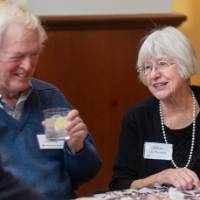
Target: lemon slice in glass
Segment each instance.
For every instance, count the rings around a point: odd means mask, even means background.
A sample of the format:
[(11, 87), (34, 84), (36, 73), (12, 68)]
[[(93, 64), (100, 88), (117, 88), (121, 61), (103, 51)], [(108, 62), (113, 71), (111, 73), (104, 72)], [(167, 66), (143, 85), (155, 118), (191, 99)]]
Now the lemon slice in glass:
[(65, 123), (66, 119), (63, 117), (59, 117), (55, 120), (54, 124), (54, 128), (56, 132), (58, 132), (64, 129), (65, 127)]

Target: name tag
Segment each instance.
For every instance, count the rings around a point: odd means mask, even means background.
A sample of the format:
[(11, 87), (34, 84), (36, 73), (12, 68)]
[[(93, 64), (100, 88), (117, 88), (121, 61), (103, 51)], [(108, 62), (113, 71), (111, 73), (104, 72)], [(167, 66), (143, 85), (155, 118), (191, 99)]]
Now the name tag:
[(44, 134), (41, 134), (37, 135), (37, 137), (40, 149), (63, 149), (64, 147), (64, 141), (62, 140), (48, 140)]
[(173, 152), (172, 148), (172, 144), (157, 143), (153, 142), (145, 142), (144, 145), (144, 153), (143, 157), (147, 159), (165, 160), (172, 160), (172, 152)]

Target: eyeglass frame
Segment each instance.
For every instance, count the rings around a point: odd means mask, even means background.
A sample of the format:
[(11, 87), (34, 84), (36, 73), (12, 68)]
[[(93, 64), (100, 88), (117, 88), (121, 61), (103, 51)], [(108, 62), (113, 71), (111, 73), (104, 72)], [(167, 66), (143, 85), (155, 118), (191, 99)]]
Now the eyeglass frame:
[[(138, 73), (142, 72), (146, 75), (148, 75), (152, 73), (153, 67), (154, 69), (155, 70), (161, 72), (163, 70), (167, 69), (171, 66), (177, 63), (173, 61), (170, 61), (172, 62), (165, 60), (165, 58), (160, 58), (158, 61), (157, 59), (155, 63), (147, 64), (145, 64), (141, 66), (137, 66), (137, 72), (140, 72)], [(145, 70), (145, 69), (147, 66), (151, 68), (146, 69), (146, 70), (150, 70), (149, 72), (145, 72)]]

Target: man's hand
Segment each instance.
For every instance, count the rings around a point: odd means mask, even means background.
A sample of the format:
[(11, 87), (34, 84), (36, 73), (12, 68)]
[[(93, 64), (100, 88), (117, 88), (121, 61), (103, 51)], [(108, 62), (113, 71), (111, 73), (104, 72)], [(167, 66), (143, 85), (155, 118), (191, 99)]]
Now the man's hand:
[(79, 112), (76, 110), (74, 109), (70, 111), (67, 116), (66, 119), (67, 120), (65, 128), (70, 137), (70, 139), (66, 141), (67, 144), (72, 153), (75, 153), (83, 149), (84, 145), (84, 141), (88, 133), (88, 130), (86, 125), (83, 121), (79, 115)]

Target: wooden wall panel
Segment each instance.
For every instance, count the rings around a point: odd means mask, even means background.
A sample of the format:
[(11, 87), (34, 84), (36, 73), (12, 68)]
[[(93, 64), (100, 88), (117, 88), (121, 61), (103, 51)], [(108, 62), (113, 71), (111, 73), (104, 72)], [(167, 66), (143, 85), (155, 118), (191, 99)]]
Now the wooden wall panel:
[(36, 77), (50, 82), (56, 85), (62, 90), (65, 95), (80, 112), (95, 140), (99, 152), (103, 161), (103, 166), (99, 174), (95, 179), (81, 187), (78, 191), (79, 195), (88, 195), (98, 191), (103, 191), (107, 190), (109, 181), (111, 177), (113, 163), (115, 158), (122, 116), (126, 112), (128, 108), (149, 95), (148, 91), (138, 80), (135, 66), (139, 44), (142, 37), (153, 27), (160, 25), (169, 24), (177, 26), (187, 18), (185, 16), (172, 14), (164, 15), (139, 15), (117, 16), (54, 17), (43, 17), (42, 20), (47, 29), (49, 38), (44, 51), (42, 55), (35, 75)]

